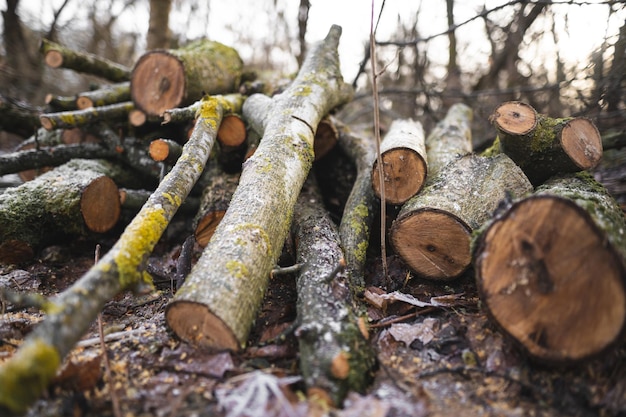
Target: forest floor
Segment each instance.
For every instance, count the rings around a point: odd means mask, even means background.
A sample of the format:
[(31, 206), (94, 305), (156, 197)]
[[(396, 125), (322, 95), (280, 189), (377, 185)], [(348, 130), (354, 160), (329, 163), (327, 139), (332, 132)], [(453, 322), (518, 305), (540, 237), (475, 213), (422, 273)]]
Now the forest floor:
[[(296, 336), (289, 335), (283, 344), (258, 344), (270, 340), (295, 321), (296, 299), (294, 276), (280, 275), (273, 279), (246, 349), (239, 353), (201, 351), (176, 338), (166, 325), (163, 311), (173, 294), (171, 277), (189, 223), (187, 219), (176, 218), (149, 259), (153, 269), (161, 271), (155, 278), (156, 292), (141, 296), (124, 293), (107, 303), (101, 316), (110, 365), (106, 367), (96, 322), (69, 356), (62, 370), (44, 395), (29, 409), (28, 416), (113, 416), (113, 401), (118, 402), (123, 416), (297, 416), (330, 414), (343, 417), (424, 416), (611, 416), (626, 415), (626, 343), (622, 343), (601, 356), (575, 367), (554, 368), (531, 362), (518, 347), (495, 327), (481, 306), (471, 270), (455, 281), (443, 285), (415, 278), (401, 260), (392, 254), (388, 257), (389, 273), (393, 288), (382, 289), (380, 256), (372, 256), (367, 268), (367, 284), (372, 292), (400, 291), (423, 301), (438, 297), (442, 307), (419, 308), (400, 301), (390, 303), (383, 309), (366, 305), (371, 326), (369, 340), (377, 353), (378, 365), (367, 392), (350, 394), (341, 409), (327, 410), (319, 402), (305, 399), (303, 383), (299, 377)], [(95, 246), (100, 243), (104, 252), (113, 245), (121, 231), (121, 227), (98, 238), (77, 238), (46, 248), (30, 263), (18, 266), (0, 266), (0, 285), (22, 291), (34, 291), (50, 296), (61, 292), (86, 272), (93, 263)], [(37, 310), (8, 307), (0, 319), (0, 360), (8, 358), (33, 327), (45, 317)], [(626, 193), (624, 181), (626, 166), (600, 166), (597, 175), (623, 204)]]

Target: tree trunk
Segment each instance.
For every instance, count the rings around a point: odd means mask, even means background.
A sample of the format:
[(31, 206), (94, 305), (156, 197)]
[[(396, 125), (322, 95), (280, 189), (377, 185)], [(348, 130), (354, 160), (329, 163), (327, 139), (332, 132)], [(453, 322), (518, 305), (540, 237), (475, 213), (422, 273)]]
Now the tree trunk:
[(581, 360), (598, 354), (619, 340), (624, 333), (626, 318), (626, 222), (623, 214), (615, 201), (602, 186), (585, 173), (557, 176), (537, 189), (533, 195), (514, 203), (489, 224), (478, 237), (474, 252), (476, 279), (485, 305), (493, 318), (508, 334), (512, 335), (531, 356), (539, 360), (554, 363), (566, 363)]
[(125, 289), (140, 289), (151, 281), (145, 270), (145, 262), (181, 204), (202, 172), (214, 143), (219, 123), (224, 112), (234, 112), (241, 107), (242, 99), (232, 100), (222, 97), (206, 97), (194, 133), (184, 148), (183, 155), (125, 230), (114, 246), (105, 256), (74, 284), (55, 299), (53, 308), (49, 309), (46, 319), (31, 332), (17, 351), (10, 359), (0, 364), (0, 405), (16, 412), (24, 412), (29, 405), (36, 400), (55, 375), (62, 360), (92, 323), (106, 302)]
[(111, 169), (109, 162), (76, 159), (18, 187), (8, 189), (0, 195), (0, 263), (19, 263), (33, 256), (35, 251), (45, 244), (62, 235), (84, 234), (88, 231), (102, 233), (108, 231), (117, 223), (120, 213), (119, 193), (116, 184), (105, 173)]
[(296, 206), (292, 228), (297, 250), (297, 263), (302, 265), (296, 280), (298, 297), (297, 306), (297, 318), (299, 326), (295, 332), (299, 342), (299, 363), (309, 398), (317, 398), (331, 406), (340, 406), (349, 391), (363, 392), (372, 378), (372, 369), (375, 363), (375, 355), (367, 341), (368, 335), (364, 317), (357, 317), (353, 307), (353, 298), (350, 286), (342, 274), (337, 275), (336, 270), (343, 260), (339, 235), (334, 224), (323, 206), (321, 196), (315, 182), (310, 177), (303, 189)]
[(102, 58), (92, 54), (75, 51), (43, 38), (40, 47), (40, 52), (43, 54), (45, 63), (50, 67), (55, 68), (64, 68), (73, 70), (77, 72), (84, 73), (100, 77), (116, 83), (128, 81), (130, 76), (130, 70), (126, 67)]
[(169, 27), (169, 18), (172, 4), (172, 0), (150, 0), (150, 10), (149, 25), (147, 37), (147, 50), (162, 49), (167, 49), (170, 45), (171, 31)]
[[(424, 184), (427, 173), (427, 168), (425, 142), (423, 129), (421, 123), (409, 119), (393, 121), (381, 145), (380, 151), (382, 160), (386, 203), (401, 205), (419, 192)], [(372, 186), (376, 195), (380, 198), (381, 194), (380, 176), (377, 174), (380, 161), (376, 160), (373, 165)]]
[(574, 118), (554, 119), (537, 113), (534, 108), (527, 104), (519, 102), (505, 102), (498, 107), (490, 119), (497, 129), (499, 143), (493, 146), (511, 157), (524, 171), (533, 185), (538, 185), (555, 174), (592, 169), (599, 163), (602, 155), (602, 142), (600, 134), (595, 126), (590, 120), (582, 118)]
[(238, 87), (242, 73), (243, 63), (236, 50), (222, 44), (207, 40), (201, 40), (190, 44), (184, 48), (176, 50), (163, 50), (147, 52), (138, 61), (132, 71), (131, 80), (131, 95), (135, 105), (149, 116), (159, 116), (169, 109), (190, 104), (198, 100), (205, 94), (217, 94), (234, 92)]
[(532, 187), (523, 173), (513, 161), (503, 154), (492, 157), (483, 157), (472, 154), (459, 158), (442, 169), (437, 177), (432, 179), (420, 193), (405, 204), (393, 224), (390, 233), (393, 247), (412, 270), (422, 277), (435, 280), (450, 280), (459, 276), (471, 263), (470, 243), (472, 231), (478, 228), (491, 217), (493, 212), (509, 193), (515, 196), (521, 196), (532, 191)]
[[(296, 200), (313, 162), (313, 140), (316, 127), (325, 114), (351, 97), (352, 89), (342, 82), (337, 51), (341, 28), (333, 26), (325, 40), (313, 48), (292, 85), (281, 94), (274, 97), (264, 128), (264, 137), (253, 156), (246, 161), (239, 183), (229, 208), (202, 255), (166, 310), (167, 322), (180, 338), (200, 346), (238, 350), (244, 345), (268, 284), (269, 275), (279, 256), (289, 229)], [(247, 111), (244, 104), (244, 117)]]

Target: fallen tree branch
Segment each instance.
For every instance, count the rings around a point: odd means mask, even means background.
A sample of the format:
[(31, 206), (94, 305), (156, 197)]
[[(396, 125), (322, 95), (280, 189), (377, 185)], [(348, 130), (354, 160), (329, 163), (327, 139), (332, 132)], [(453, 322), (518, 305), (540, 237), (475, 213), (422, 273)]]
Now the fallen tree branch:
[(371, 185), (371, 180), (373, 173), (371, 167), (377, 155), (373, 138), (369, 138), (353, 133), (344, 125), (334, 118), (333, 122), (339, 131), (338, 143), (341, 148), (355, 164), (357, 169), (357, 175), (351, 192), (345, 204), (343, 213), (339, 228), (340, 237), (352, 289), (355, 294), (361, 291), (365, 286), (364, 269), (373, 221), (378, 211), (377, 200)]
[(130, 69), (124, 66), (102, 58), (92, 54), (75, 51), (56, 43), (46, 39), (42, 39), (40, 46), (40, 51), (44, 58), (44, 62), (52, 68), (64, 68), (101, 77), (113, 82), (121, 82), (130, 80)]
[(130, 111), (134, 109), (134, 104), (130, 101), (126, 102), (112, 104), (105, 106), (88, 108), (79, 110), (55, 113), (48, 113), (40, 115), (40, 120), (41, 124), (45, 129), (50, 130), (61, 128), (70, 128), (84, 126), (99, 121), (105, 121), (113, 122), (126, 121)]
[(0, 365), (0, 407), (5, 407), (14, 412), (23, 412), (43, 391), (54, 376), (62, 360), (69, 352), (96, 317), (106, 302), (125, 289), (141, 289), (152, 283), (144, 268), (145, 262), (170, 221), (200, 175), (214, 145), (218, 127), (223, 113), (232, 112), (241, 107), (243, 97), (235, 95), (224, 97), (205, 97), (194, 132), (183, 150), (183, 154), (171, 171), (163, 180), (137, 215), (127, 227), (113, 248), (95, 265), (73, 285), (54, 299), (54, 306), (47, 309), (48, 316), (27, 337), (12, 358)]
[(73, 159), (79, 158), (86, 159), (106, 158), (116, 156), (115, 150), (107, 148), (99, 144), (92, 144), (71, 145), (63, 145), (18, 151), (12, 153), (0, 155), (0, 175), (19, 172), (21, 171), (46, 167), (61, 165)]
[[(315, 129), (322, 117), (332, 109), (349, 100), (353, 91), (341, 78), (337, 49), (341, 28), (334, 25), (325, 40), (317, 44), (311, 51), (294, 82), (281, 94), (274, 97), (264, 127), (263, 139), (254, 154), (244, 165), (238, 188), (232, 198), (229, 208), (202, 255), (166, 310), (167, 323), (181, 339), (200, 346), (238, 350), (244, 345), (268, 284), (269, 274), (276, 263), (288, 233), (296, 200), (313, 162), (313, 144)], [(247, 115), (244, 103), (244, 115), (247, 119), (256, 115)]]
[(368, 336), (364, 317), (358, 317), (353, 308), (353, 293), (344, 275), (337, 275), (336, 266), (343, 262), (339, 233), (323, 206), (321, 195), (314, 181), (310, 177), (303, 189), (296, 205), (292, 230), (296, 242), (297, 262), (302, 265), (296, 280), (297, 296), (297, 318), (299, 326), (295, 332), (299, 342), (299, 357), (300, 367), (309, 397), (317, 397), (329, 405), (340, 406), (349, 391), (363, 392), (372, 378), (372, 370), (376, 362), (375, 355), (367, 341)]

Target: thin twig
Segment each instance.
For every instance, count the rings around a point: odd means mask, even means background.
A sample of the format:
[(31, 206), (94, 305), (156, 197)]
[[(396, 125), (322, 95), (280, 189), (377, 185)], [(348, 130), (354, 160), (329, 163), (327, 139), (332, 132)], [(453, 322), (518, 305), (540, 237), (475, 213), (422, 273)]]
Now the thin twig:
[[(380, 184), (380, 206), (381, 228), (380, 233), (381, 243), (382, 272), (385, 282), (387, 282), (386, 240), (386, 211), (385, 194), (384, 171), (380, 147), (381, 143), (380, 130), (379, 101), (377, 80), (378, 76), (376, 65), (376, 48), (374, 22), (374, 0), (372, 0), (371, 13), (370, 40), (370, 52), (372, 79), (372, 85), (374, 105), (374, 130), (377, 153), (378, 165), (378, 172)], [(380, 13), (382, 14), (383, 3)]]
[[(97, 319), (99, 338), (105, 365), (105, 372), (109, 385), (109, 389), (113, 406), (113, 413), (115, 417), (122, 417), (119, 401), (119, 399), (116, 394), (112, 378), (111, 365), (106, 346), (103, 328), (102, 313), (99, 313)], [(94, 263), (97, 264), (99, 260), (101, 247), (98, 243), (96, 246)]]

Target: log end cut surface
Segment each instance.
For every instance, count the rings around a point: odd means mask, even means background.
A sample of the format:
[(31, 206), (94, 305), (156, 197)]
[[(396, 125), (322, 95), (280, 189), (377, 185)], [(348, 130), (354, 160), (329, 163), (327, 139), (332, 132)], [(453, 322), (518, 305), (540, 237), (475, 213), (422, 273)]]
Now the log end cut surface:
[[(403, 148), (396, 148), (386, 152), (382, 155), (385, 187), (385, 199), (387, 203), (394, 204), (402, 204), (419, 192), (423, 186), (426, 178), (427, 166), (421, 155), (411, 149)], [(380, 197), (381, 191), (380, 176), (378, 172), (378, 162), (375, 162), (372, 173), (372, 184), (375, 194)]]
[(155, 51), (143, 55), (137, 63), (132, 73), (131, 86), (131, 94), (134, 104), (149, 115), (159, 116), (166, 110), (177, 107), (184, 100), (185, 84), (184, 66), (176, 57), (164, 51)]
[(491, 122), (495, 124), (500, 129), (507, 133), (514, 135), (525, 135), (532, 131), (537, 125), (538, 118), (535, 109), (531, 106), (525, 103), (514, 101), (501, 104), (490, 118)]
[(221, 210), (219, 211), (213, 211), (204, 216), (199, 222), (195, 230), (195, 237), (196, 241), (200, 246), (205, 247), (208, 243), (213, 235), (216, 228), (224, 216), (226, 211)]
[(485, 303), (493, 318), (534, 357), (547, 362), (565, 363), (582, 359), (599, 353), (619, 338), (623, 330), (626, 317), (626, 303), (623, 267), (618, 256), (605, 241), (602, 234), (586, 212), (568, 200), (552, 196), (526, 199), (513, 206), (506, 216), (493, 223), (481, 238), (476, 256), (476, 278)]
[(561, 136), (561, 143), (562, 147), (574, 163), (579, 167), (584, 170), (592, 169), (599, 163), (602, 156), (602, 141), (601, 136), (595, 126), (590, 120), (579, 118), (570, 121), (563, 129)]
[(171, 329), (183, 340), (196, 346), (214, 349), (227, 349), (235, 351), (239, 350), (240, 346), (231, 330), (221, 319), (210, 312), (206, 305), (194, 302), (179, 300), (175, 300), (168, 307), (166, 311), (166, 320)]
[(113, 180), (105, 176), (101, 176), (90, 183), (83, 192), (81, 198), (81, 212), (86, 225), (89, 230), (100, 233), (108, 231), (116, 224), (120, 216), (121, 207), (118, 187), (116, 185)]
[(223, 145), (235, 147), (242, 145), (246, 139), (246, 127), (244, 121), (237, 115), (227, 115), (223, 118), (217, 133), (217, 140)]
[(437, 280), (450, 280), (459, 276), (471, 263), (470, 248), (471, 229), (455, 217), (447, 213), (427, 209), (415, 212), (394, 222), (391, 231), (391, 240), (395, 249), (409, 267), (422, 277)]

